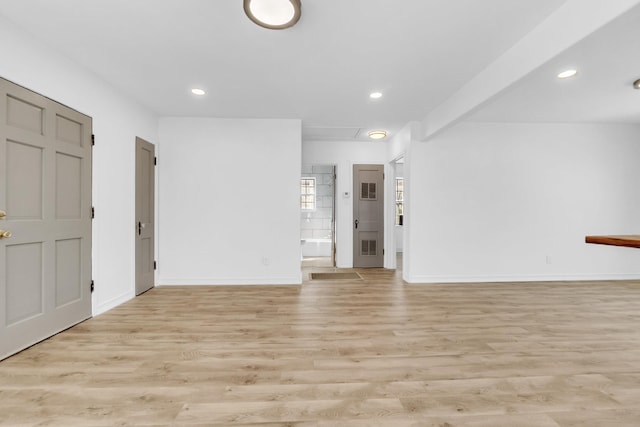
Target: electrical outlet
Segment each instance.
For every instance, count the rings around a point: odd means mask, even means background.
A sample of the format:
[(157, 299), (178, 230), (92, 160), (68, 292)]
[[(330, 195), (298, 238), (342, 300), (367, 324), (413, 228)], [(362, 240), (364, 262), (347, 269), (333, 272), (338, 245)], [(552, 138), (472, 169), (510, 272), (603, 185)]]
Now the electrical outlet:
[(267, 257), (263, 257), (262, 259), (262, 263), (264, 266), (268, 266), (270, 263), (270, 259)]

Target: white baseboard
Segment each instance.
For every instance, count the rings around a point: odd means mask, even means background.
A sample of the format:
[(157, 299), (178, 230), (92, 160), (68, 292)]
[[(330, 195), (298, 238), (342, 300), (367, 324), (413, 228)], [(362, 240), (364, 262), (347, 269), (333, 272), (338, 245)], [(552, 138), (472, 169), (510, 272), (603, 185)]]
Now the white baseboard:
[(296, 276), (268, 277), (253, 277), (241, 278), (237, 277), (231, 278), (222, 278), (218, 277), (202, 278), (159, 278), (157, 286), (197, 286), (214, 285), (218, 286), (229, 285), (298, 285), (302, 284), (302, 274)]
[(125, 292), (119, 296), (115, 297), (96, 306), (92, 306), (92, 316), (97, 316), (106, 312), (130, 300), (135, 297), (135, 293), (129, 292)]
[(407, 283), (418, 284), (457, 283), (480, 283), (503, 282), (541, 282), (564, 281), (595, 281), (610, 280), (615, 281), (636, 280), (640, 280), (640, 273), (636, 274), (580, 274), (558, 275), (515, 275), (495, 276), (491, 275), (483, 276), (460, 276), (438, 275), (416, 275), (408, 277), (404, 279)]

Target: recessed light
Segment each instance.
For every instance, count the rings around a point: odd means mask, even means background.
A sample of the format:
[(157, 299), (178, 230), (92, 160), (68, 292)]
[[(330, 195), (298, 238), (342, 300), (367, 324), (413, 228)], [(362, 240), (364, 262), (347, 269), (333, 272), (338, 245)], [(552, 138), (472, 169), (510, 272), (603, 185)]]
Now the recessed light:
[(202, 89), (198, 88), (194, 88), (190, 91), (195, 95), (202, 96), (206, 94), (206, 92)]
[(574, 77), (577, 73), (577, 70), (575, 69), (567, 69), (567, 70), (560, 72), (557, 76), (558, 78), (563, 79)]
[(636, 80), (633, 84), (634, 89), (640, 89), (640, 79)]
[(382, 97), (384, 95), (380, 92), (373, 92), (368, 96), (373, 99), (378, 99)]
[(387, 136), (387, 132), (384, 130), (375, 130), (368, 132), (368, 134), (369, 138), (375, 140), (379, 140), (383, 139)]

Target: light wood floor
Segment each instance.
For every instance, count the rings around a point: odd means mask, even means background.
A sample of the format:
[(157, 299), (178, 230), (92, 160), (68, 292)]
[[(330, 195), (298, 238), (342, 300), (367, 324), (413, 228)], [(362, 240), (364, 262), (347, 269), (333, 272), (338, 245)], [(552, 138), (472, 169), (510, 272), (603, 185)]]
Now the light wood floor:
[(640, 282), (618, 282), (409, 285), (402, 282), (395, 271), (357, 270), (364, 280), (335, 282), (307, 281), (301, 286), (193, 287), (161, 287), (0, 363), (0, 426), (50, 425), (65, 426), (168, 426), (261, 425), (270, 426), (471, 426), (475, 427), (640, 426)]

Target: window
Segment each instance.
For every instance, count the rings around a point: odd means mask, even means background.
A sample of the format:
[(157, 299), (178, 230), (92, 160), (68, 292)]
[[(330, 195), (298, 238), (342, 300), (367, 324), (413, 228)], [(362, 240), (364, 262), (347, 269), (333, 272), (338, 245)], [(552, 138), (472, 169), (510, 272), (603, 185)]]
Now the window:
[(316, 209), (316, 179), (313, 177), (302, 177), (301, 180), (301, 194), (300, 199), (301, 209), (307, 211)]
[(362, 182), (361, 185), (361, 197), (360, 195), (361, 200), (377, 200), (376, 191), (376, 183), (370, 183)]
[(399, 177), (400, 178), (396, 178), (395, 185), (395, 199), (396, 203), (395, 218), (395, 225), (403, 225), (403, 204), (404, 182), (403, 178)]

